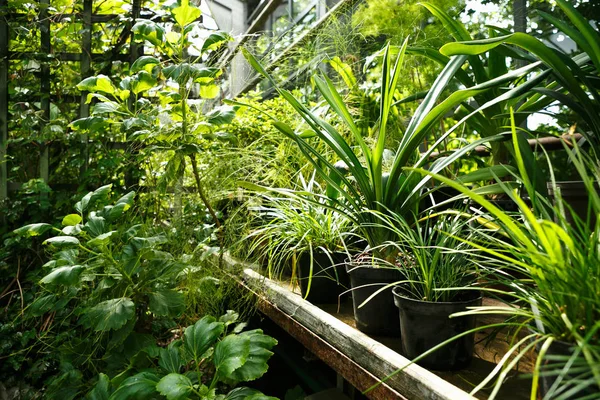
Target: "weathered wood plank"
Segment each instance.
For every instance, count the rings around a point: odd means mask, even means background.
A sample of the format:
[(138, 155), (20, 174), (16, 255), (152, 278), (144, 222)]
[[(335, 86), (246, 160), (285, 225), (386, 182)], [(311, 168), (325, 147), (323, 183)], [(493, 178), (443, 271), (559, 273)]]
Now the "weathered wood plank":
[[(90, 76), (91, 68), (92, 40), (92, 6), (93, 0), (84, 0), (83, 7), (83, 18), (82, 41), (81, 45), (82, 49), (80, 67), (82, 80)], [(83, 134), (81, 137), (81, 141), (83, 142), (82, 153), (83, 162), (80, 168), (80, 178), (83, 178), (88, 169), (89, 161), (88, 134)], [(89, 117), (90, 111), (90, 105), (87, 101), (87, 92), (81, 92), (80, 103), (79, 118), (84, 118)]]
[(264, 293), (267, 299), (292, 318), (326, 341), (342, 353), (376, 377), (383, 378), (402, 368), (401, 372), (389, 378), (386, 383), (400, 394), (410, 399), (451, 400), (474, 399), (470, 395), (425, 369), (415, 364), (410, 364), (409, 360), (392, 350), (341, 321), (315, 306), (271, 280), (265, 278), (250, 268), (246, 268), (243, 272), (243, 277), (248, 284)]

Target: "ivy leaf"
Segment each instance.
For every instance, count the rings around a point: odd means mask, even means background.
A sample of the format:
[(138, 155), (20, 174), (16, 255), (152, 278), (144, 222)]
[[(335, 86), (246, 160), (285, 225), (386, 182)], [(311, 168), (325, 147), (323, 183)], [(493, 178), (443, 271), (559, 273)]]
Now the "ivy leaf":
[(85, 267), (81, 265), (75, 265), (71, 266), (64, 266), (56, 268), (51, 272), (40, 280), (41, 283), (45, 284), (64, 285), (69, 286), (78, 283), (80, 275), (85, 269)]
[(215, 348), (214, 357), (214, 362), (216, 370), (216, 374), (223, 378), (231, 379), (233, 372), (243, 366), (247, 361), (250, 351), (250, 341), (248, 337), (244, 337), (240, 335), (229, 335), (219, 342)]
[(88, 77), (80, 82), (77, 87), (80, 91), (95, 92), (101, 92), (113, 95), (117, 94), (117, 90), (110, 79), (110, 78), (104, 75), (98, 75), (96, 76)]
[(140, 400), (151, 398), (156, 391), (156, 386), (160, 379), (155, 374), (148, 372), (142, 372), (124, 380), (119, 386), (115, 392), (110, 396), (109, 400), (129, 400), (133, 399)]
[(169, 373), (179, 373), (182, 365), (180, 352), (179, 345), (181, 344), (180, 340), (175, 342), (171, 342), (168, 347), (160, 350), (159, 362), (159, 366), (164, 370)]
[(249, 343), (249, 354), (244, 364), (225, 377), (231, 380), (237, 382), (254, 380), (262, 376), (268, 369), (268, 360), (274, 354), (269, 350), (276, 345), (277, 341), (273, 338), (262, 333), (262, 330), (257, 329), (239, 334), (238, 337), (248, 339)]
[(181, 6), (177, 7), (172, 10), (172, 14), (176, 22), (182, 27), (184, 27), (189, 24), (193, 22), (201, 16), (201, 12), (199, 8), (189, 5), (189, 0), (181, 0)]
[(12, 232), (20, 236), (30, 237), (37, 236), (41, 235), (52, 228), (52, 225), (45, 223), (37, 223), (26, 225), (17, 229)]
[(187, 377), (177, 373), (170, 373), (161, 379), (156, 386), (157, 391), (169, 400), (175, 400), (186, 399), (188, 395), (192, 392), (192, 381)]
[(158, 316), (177, 316), (182, 313), (185, 307), (185, 298), (183, 294), (173, 290), (164, 289), (150, 294), (149, 297), (149, 307), (151, 312)]
[(63, 218), (62, 223), (63, 226), (74, 226), (78, 224), (82, 221), (82, 217), (78, 214), (69, 214)]
[(204, 54), (205, 52), (212, 51), (217, 49), (225, 43), (232, 40), (231, 36), (225, 32), (217, 32), (209, 35), (204, 42), (201, 48), (201, 53)]
[(47, 239), (42, 243), (46, 245), (51, 245), (58, 248), (73, 246), (76, 246), (80, 244), (79, 240), (77, 238), (70, 236), (58, 236)]
[(241, 387), (233, 389), (229, 392), (223, 400), (277, 400), (276, 397), (267, 396), (257, 390), (245, 387)]
[(117, 298), (102, 302), (91, 308), (87, 311), (86, 316), (87, 320), (91, 325), (95, 331), (105, 331), (122, 328), (134, 315), (135, 307), (133, 302), (128, 298)]
[(157, 47), (161, 47), (163, 45), (164, 37), (165, 33), (163, 27), (152, 21), (146, 20), (142, 20), (137, 22), (132, 28), (132, 30), (135, 34), (137, 39), (145, 40)]
[(87, 395), (85, 398), (88, 400), (108, 400), (109, 398), (110, 381), (108, 376), (104, 373), (100, 373), (99, 376), (98, 381), (94, 387)]
[(131, 73), (136, 73), (143, 70), (147, 72), (151, 73), (155, 66), (160, 65), (160, 61), (156, 58), (151, 56), (141, 56), (132, 64), (131, 69)]
[(211, 347), (224, 331), (224, 324), (220, 322), (216, 322), (215, 318), (211, 316), (205, 316), (193, 325), (186, 328), (184, 334), (184, 340), (185, 348), (188, 353), (194, 360), (199, 361), (201, 356)]

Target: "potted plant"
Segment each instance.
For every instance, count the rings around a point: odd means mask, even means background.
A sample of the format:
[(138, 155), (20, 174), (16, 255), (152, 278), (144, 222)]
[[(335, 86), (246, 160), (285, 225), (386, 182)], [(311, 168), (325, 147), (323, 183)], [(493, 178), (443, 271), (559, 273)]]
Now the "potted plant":
[[(246, 239), (255, 239), (250, 246), (251, 253), (257, 247), (267, 255), (267, 266), (269, 275), (280, 277), (285, 266), (291, 266), (292, 278), (298, 278), (302, 296), (309, 301), (316, 303), (335, 303), (348, 286), (348, 279), (344, 269), (347, 247), (345, 242), (350, 237), (348, 220), (343, 216), (317, 203), (312, 203), (301, 197), (277, 197), (265, 193), (261, 195), (268, 205), (261, 208), (270, 216), (270, 222), (249, 234)], [(307, 185), (302, 178), (306, 193), (310, 193), (317, 186), (312, 178)]]
[[(493, 257), (496, 262), (502, 261), (501, 270), (512, 269), (524, 275), (527, 279), (506, 281), (504, 273), (497, 273), (497, 279), (510, 285), (513, 290), (503, 293), (513, 299), (509, 305), (496, 307), (483, 307), (464, 312), (457, 315), (502, 314), (509, 316), (506, 324), (517, 330), (517, 340), (496, 369), (474, 389), (473, 394), (497, 378), (491, 397), (495, 396), (509, 371), (531, 350), (537, 350), (538, 354), (533, 373), (532, 399), (539, 390), (544, 399), (597, 398), (600, 389), (600, 224), (593, 225), (573, 214), (574, 224), (568, 222), (565, 212), (565, 202), (559, 198), (554, 202), (536, 193), (524, 169), (519, 167), (520, 179), (532, 202), (532, 208), (525, 203), (512, 187), (504, 183), (499, 183), (518, 206), (520, 214), (516, 216), (503, 211), (472, 190), (439, 175), (435, 178), (457, 189), (484, 207), (499, 231), (511, 240), (506, 242), (487, 234), (485, 242), (464, 240), (472, 247), (479, 250), (485, 258)], [(573, 149), (565, 148), (584, 183), (590, 200), (588, 206), (596, 216), (600, 212), (600, 197), (596, 189), (600, 176), (595, 158), (584, 153), (574, 142)], [(513, 141), (518, 140), (513, 121)]]

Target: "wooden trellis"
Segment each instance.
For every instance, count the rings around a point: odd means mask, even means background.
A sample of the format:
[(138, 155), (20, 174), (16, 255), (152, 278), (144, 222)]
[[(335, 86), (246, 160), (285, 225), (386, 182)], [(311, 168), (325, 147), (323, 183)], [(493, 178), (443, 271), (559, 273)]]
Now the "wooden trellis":
[[(42, 115), (41, 127), (50, 120), (50, 108), (53, 100), (64, 102), (79, 102), (79, 118), (89, 117), (90, 104), (86, 104), (87, 93), (83, 92), (79, 95), (59, 99), (51, 91), (50, 62), (55, 60), (80, 62), (81, 80), (91, 75), (93, 63), (99, 60), (120, 61), (132, 63), (143, 53), (143, 46), (133, 40), (133, 34), (131, 30), (135, 20), (141, 18), (151, 18), (154, 14), (141, 14), (141, 0), (133, 0), (130, 14), (120, 40), (109, 54), (92, 53), (92, 37), (93, 25), (110, 22), (120, 16), (113, 14), (93, 14), (93, 0), (83, 0), (83, 10), (78, 13), (61, 13), (51, 14), (48, 10), (51, 0), (40, 0), (40, 9), (36, 22), (40, 32), (40, 53), (32, 52), (11, 52), (9, 22), (28, 21), (25, 13), (8, 13), (8, 0), (0, 0), (0, 201), (9, 195), (8, 168), (7, 164), (9, 129), (9, 103), (11, 99), (9, 95), (9, 60), (37, 60), (40, 64), (40, 108)], [(62, 21), (75, 19), (82, 23), (81, 38), (81, 53), (66, 52), (54, 53), (51, 47), (52, 24)], [(39, 177), (47, 183), (49, 178), (49, 143), (40, 143)], [(87, 135), (82, 135), (83, 149), (82, 157), (84, 162), (79, 173), (83, 174), (87, 169), (89, 160), (88, 147), (89, 139)], [(129, 54), (121, 54), (120, 50), (126, 43), (129, 38)], [(13, 184), (11, 188), (20, 187)]]

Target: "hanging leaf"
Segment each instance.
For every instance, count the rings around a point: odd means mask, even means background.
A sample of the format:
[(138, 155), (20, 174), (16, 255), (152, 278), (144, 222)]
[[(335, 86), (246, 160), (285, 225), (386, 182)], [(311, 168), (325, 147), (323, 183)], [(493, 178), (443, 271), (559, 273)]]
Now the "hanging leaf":
[(81, 265), (74, 265), (72, 266), (67, 266), (59, 267), (55, 269), (49, 274), (42, 278), (40, 282), (44, 284), (63, 285), (69, 286), (77, 284), (79, 282), (79, 278), (81, 274), (85, 269), (85, 267)]
[(155, 67), (160, 65), (160, 61), (156, 58), (151, 56), (141, 56), (132, 64), (131, 69), (131, 73), (136, 73), (143, 70), (144, 71), (151, 73)]
[(77, 238), (70, 236), (58, 236), (47, 239), (42, 243), (46, 245), (51, 245), (55, 247), (63, 247), (76, 246), (80, 244), (79, 240)]
[(128, 298), (117, 298), (102, 302), (89, 309), (85, 315), (87, 321), (95, 331), (105, 331), (118, 329), (125, 325), (134, 315), (135, 307), (133, 302)]
[(37, 236), (41, 235), (51, 229), (52, 225), (45, 223), (37, 223), (26, 225), (17, 229), (12, 232), (20, 236), (30, 237)]
[(220, 322), (216, 322), (215, 318), (211, 316), (205, 316), (193, 325), (186, 328), (184, 334), (184, 340), (185, 348), (188, 353), (194, 360), (199, 361), (202, 355), (211, 347), (224, 331), (224, 324)]
[(135, 33), (136, 39), (146, 40), (152, 44), (157, 47), (162, 47), (165, 35), (163, 27), (156, 23), (152, 21), (146, 20), (142, 20), (137, 22), (132, 28), (132, 31)]
[(63, 218), (62, 223), (63, 226), (74, 226), (78, 224), (82, 221), (82, 217), (78, 214), (69, 214)]
[(155, 374), (148, 372), (142, 372), (124, 380), (119, 386), (115, 392), (110, 396), (109, 400), (130, 400), (134, 399), (139, 400), (151, 398), (156, 391), (156, 386), (160, 379)]
[(217, 32), (209, 35), (205, 40), (201, 48), (201, 53), (203, 54), (209, 51), (213, 51), (217, 49), (227, 42), (233, 40), (231, 36), (227, 33), (223, 32)]
[(81, 81), (76, 87), (81, 91), (96, 92), (100, 92), (112, 95), (116, 95), (117, 91), (110, 78), (104, 75), (95, 76), (89, 77)]
[(201, 16), (201, 11), (199, 8), (189, 5), (189, 0), (181, 0), (181, 5), (175, 8), (171, 11), (174, 18), (177, 23), (182, 27), (184, 27), (189, 24), (193, 22)]

